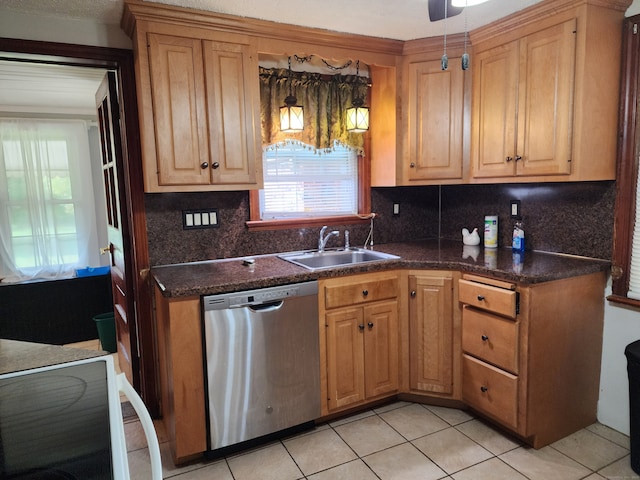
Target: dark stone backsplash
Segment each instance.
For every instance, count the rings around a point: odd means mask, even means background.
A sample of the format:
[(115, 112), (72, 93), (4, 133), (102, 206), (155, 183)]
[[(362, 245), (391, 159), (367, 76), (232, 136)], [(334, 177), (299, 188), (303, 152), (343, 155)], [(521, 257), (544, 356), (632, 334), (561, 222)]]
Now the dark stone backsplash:
[[(438, 238), (461, 240), (461, 229), (478, 227), (482, 234), (484, 215), (498, 215), (500, 246), (510, 246), (512, 227), (509, 208), (511, 198), (521, 200), (527, 249), (566, 253), (610, 260), (612, 248), (613, 216), (615, 197), (615, 182), (596, 182), (547, 184), (463, 185), (441, 186), (381, 188), (372, 188), (372, 210), (378, 214), (374, 222), (374, 244)], [(145, 196), (151, 266), (316, 248), (319, 228), (249, 232), (244, 224), (249, 218), (249, 192), (218, 192), (151, 194)], [(212, 229), (182, 230), (182, 210), (217, 208), (220, 227)], [(340, 239), (331, 238), (327, 247), (343, 246), (343, 230), (350, 229), (352, 246), (363, 246), (369, 232), (369, 225), (328, 225), (341, 231)], [(393, 216), (393, 203), (400, 203), (400, 215)]]

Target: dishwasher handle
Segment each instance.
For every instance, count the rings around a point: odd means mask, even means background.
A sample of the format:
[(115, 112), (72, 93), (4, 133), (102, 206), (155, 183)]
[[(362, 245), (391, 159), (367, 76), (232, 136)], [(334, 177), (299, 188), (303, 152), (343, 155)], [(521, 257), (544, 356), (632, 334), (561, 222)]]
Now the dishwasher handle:
[(280, 300), (276, 301), (270, 302), (254, 305), (249, 305), (248, 308), (256, 312), (269, 312), (278, 310), (284, 305), (284, 300)]

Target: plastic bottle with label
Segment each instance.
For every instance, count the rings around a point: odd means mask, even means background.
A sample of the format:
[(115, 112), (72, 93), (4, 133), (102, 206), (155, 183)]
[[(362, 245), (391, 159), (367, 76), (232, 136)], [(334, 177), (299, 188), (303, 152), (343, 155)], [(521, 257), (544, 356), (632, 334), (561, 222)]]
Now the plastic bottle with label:
[(524, 252), (525, 248), (525, 234), (521, 222), (516, 222), (514, 226), (513, 234), (512, 239), (512, 250), (515, 252)]
[(484, 246), (487, 248), (498, 248), (498, 216), (493, 215), (489, 215), (485, 216), (484, 225)]

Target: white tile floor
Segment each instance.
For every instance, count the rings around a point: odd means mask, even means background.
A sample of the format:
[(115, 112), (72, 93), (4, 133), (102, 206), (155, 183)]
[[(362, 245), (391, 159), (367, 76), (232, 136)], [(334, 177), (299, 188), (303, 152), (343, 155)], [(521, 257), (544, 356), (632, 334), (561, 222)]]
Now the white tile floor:
[[(172, 464), (168, 443), (161, 424), (157, 424), (163, 462), (164, 477), (179, 480), (213, 479), (218, 480), (430, 480), (443, 479), (466, 480), (555, 480), (640, 479), (631, 469), (629, 463), (629, 437), (597, 423), (542, 449), (534, 450), (465, 411), (405, 402), (396, 402), (391, 404), (319, 426), (312, 430), (213, 461), (203, 460), (177, 467)], [(131, 478), (137, 480), (151, 477), (145, 440), (139, 422), (135, 418), (125, 423)]]
[[(396, 402), (391, 404), (318, 426), (312, 430), (214, 461), (203, 460), (176, 467), (172, 462), (166, 435), (161, 422), (155, 422), (163, 461), (163, 477), (178, 480), (299, 480), (431, 480), (442, 479), (465, 480), (563, 480), (640, 479), (629, 465), (629, 437), (598, 423), (590, 426), (539, 450), (532, 449), (465, 411), (405, 402)], [(149, 455), (140, 422), (135, 417), (125, 422), (131, 479), (136, 480), (150, 479)], [(92, 344), (77, 344), (83, 348), (94, 348)]]

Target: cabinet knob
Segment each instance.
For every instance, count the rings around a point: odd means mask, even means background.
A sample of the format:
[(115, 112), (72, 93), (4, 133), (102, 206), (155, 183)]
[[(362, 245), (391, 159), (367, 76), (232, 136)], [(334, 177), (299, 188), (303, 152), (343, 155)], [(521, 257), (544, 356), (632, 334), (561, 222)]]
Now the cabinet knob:
[(510, 162), (513, 161), (513, 157), (509, 156), (506, 157), (506, 162)]
[(358, 327), (360, 330), (364, 330), (365, 327), (364, 324), (359, 324)]
[(369, 293), (368, 290), (366, 290), (366, 289), (362, 291), (362, 295), (366, 297), (366, 295), (367, 297)]
[(518, 161), (522, 160), (522, 156), (516, 155), (515, 158), (516, 161)]
[(477, 298), (478, 301), (484, 301), (485, 299), (485, 297), (481, 295), (478, 295)]
[(369, 329), (373, 328), (374, 324), (373, 322), (368, 322), (367, 327), (368, 325)]
[(201, 168), (201, 169), (205, 169), (208, 168), (209, 165), (208, 162), (204, 162), (200, 164)]
[(215, 169), (219, 168), (220, 164), (219, 166), (219, 162), (215, 162), (212, 164), (212, 168)]
[(413, 162), (410, 163), (410, 168), (415, 168), (416, 164)]
[(487, 393), (488, 389), (486, 386), (481, 386), (480, 388), (481, 392), (485, 393), (486, 391)]
[(489, 337), (485, 335), (482, 335), (481, 338), (483, 342), (484, 342), (488, 341)]
[(416, 297), (417, 292), (414, 290), (413, 289), (410, 293), (411, 298), (412, 297)]

